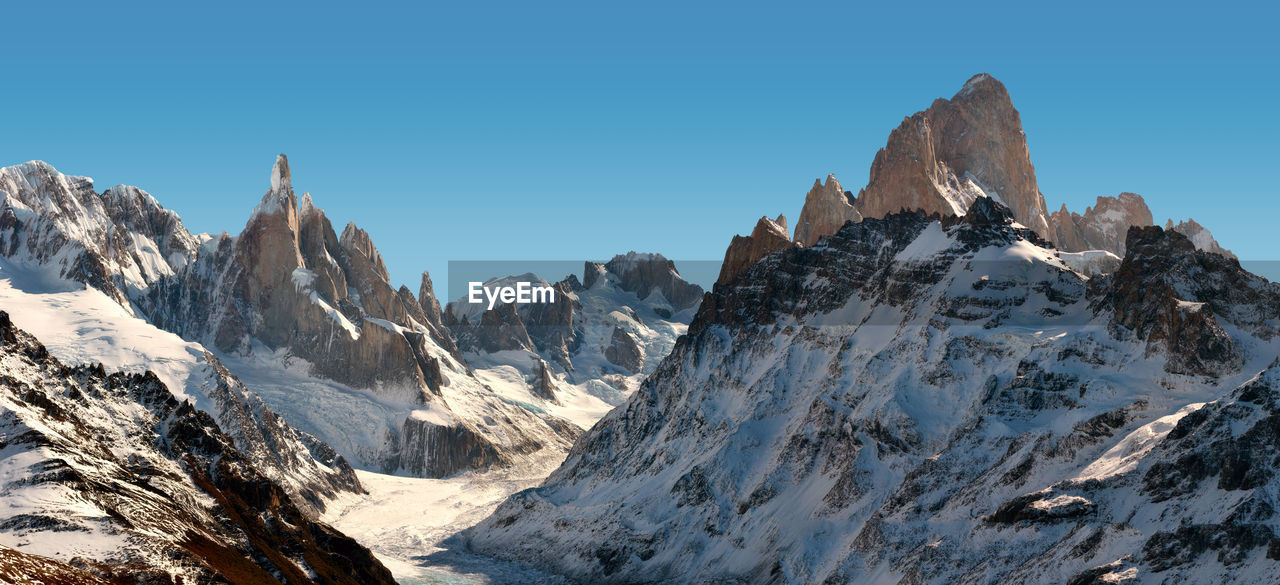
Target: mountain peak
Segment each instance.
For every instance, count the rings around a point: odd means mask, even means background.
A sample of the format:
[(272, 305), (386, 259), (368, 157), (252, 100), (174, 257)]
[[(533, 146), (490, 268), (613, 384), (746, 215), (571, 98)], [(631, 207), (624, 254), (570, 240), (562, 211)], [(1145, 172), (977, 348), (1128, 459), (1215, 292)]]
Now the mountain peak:
[(287, 156), (282, 153), (277, 156), (272, 170), (271, 181), (271, 187), (272, 191), (278, 191), (284, 188), (291, 187), (291, 179)]
[(903, 210), (921, 209), (928, 213), (960, 216), (979, 194), (990, 196), (1007, 205), (1019, 221), (1042, 235), (1048, 234), (1047, 212), (1043, 197), (1039, 192), (1020, 118), (1003, 84), (988, 74), (983, 73), (970, 78), (951, 100), (937, 99), (930, 107), (907, 118), (894, 130), (873, 161), (868, 184), (856, 200), (856, 207), (863, 216), (877, 218)]
[(314, 213), (324, 213), (316, 207), (309, 192), (304, 192), (299, 201), (299, 213), (300, 217), (304, 217)]
[(861, 216), (850, 202), (838, 180), (832, 174), (828, 174), (825, 182), (816, 178), (813, 186), (806, 196), (804, 205), (796, 225), (795, 234), (795, 241), (807, 246), (812, 246), (821, 236), (833, 234), (848, 221), (861, 221)]
[(955, 95), (952, 99), (954, 100), (968, 96), (984, 93), (994, 93), (998, 95), (1003, 94), (1007, 100), (1008, 94), (1007, 90), (1003, 84), (994, 77), (987, 73), (978, 73), (970, 78)]

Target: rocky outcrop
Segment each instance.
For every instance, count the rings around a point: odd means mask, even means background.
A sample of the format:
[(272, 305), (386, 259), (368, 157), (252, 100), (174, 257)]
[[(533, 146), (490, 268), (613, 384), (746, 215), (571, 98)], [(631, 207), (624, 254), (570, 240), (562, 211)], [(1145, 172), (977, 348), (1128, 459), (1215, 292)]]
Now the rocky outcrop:
[(454, 314), (452, 310), (445, 310), (445, 323), (456, 336), (460, 350), (466, 352), (482, 352), (491, 353), (514, 350), (532, 350), (533, 343), (514, 304), (500, 304), (494, 308), (480, 313), (478, 323), (472, 323), (465, 315), (459, 316)]
[[(667, 259), (660, 254), (641, 254), (633, 251), (623, 255), (618, 255), (605, 264), (604, 269), (618, 277), (618, 285), (622, 290), (634, 293), (641, 300), (646, 300), (655, 292), (660, 292), (672, 309), (677, 312), (694, 306), (700, 301), (703, 292), (701, 288), (681, 278), (672, 261)], [(591, 288), (586, 282), (590, 278), (584, 275), (584, 286)]]
[[(991, 197), (1011, 209), (1016, 220), (1067, 252), (1103, 250), (1122, 258), (1128, 227), (1153, 225), (1152, 215), (1141, 195), (1123, 192), (1117, 197), (1101, 197), (1081, 215), (1063, 208), (1050, 214), (1038, 186), (1019, 116), (1004, 85), (989, 75), (980, 73), (969, 80), (951, 99), (938, 99), (927, 109), (905, 118), (873, 160), (868, 185), (855, 197), (841, 195), (840, 187), (830, 175), (826, 184), (816, 183), (809, 193), (796, 230), (796, 242), (811, 246), (822, 236), (834, 234), (845, 221), (861, 221), (862, 217), (877, 218), (901, 211), (921, 210), (927, 214), (960, 215), (979, 197)], [(1184, 228), (1199, 248), (1218, 253), (1225, 252), (1202, 227), (1188, 222)]]
[[(119, 585), (117, 581), (107, 580), (112, 577), (110, 569), (103, 571), (106, 575), (100, 577), (96, 574), (53, 559), (23, 552), (0, 545), (0, 582), (16, 584), (37, 583), (44, 585)], [(152, 578), (159, 577), (162, 571), (155, 569), (152, 575), (146, 575)], [(148, 572), (140, 569), (129, 572), (133, 575)]]
[[(803, 245), (813, 246), (821, 236), (833, 234), (848, 221), (861, 221), (863, 215), (855, 208), (852, 194), (845, 191), (833, 175), (828, 174), (825, 183), (817, 179), (805, 198), (805, 202), (796, 225), (795, 241)], [(785, 225), (781, 232), (786, 233)]]
[[(454, 339), (444, 324), (441, 304), (435, 295), (433, 285), (429, 275), (425, 270), (422, 275), (417, 301), (421, 310), (420, 314), (410, 311), (411, 315), (426, 328), (434, 341), (461, 362), (462, 358)], [(406, 301), (413, 297), (403, 286), (399, 294)]]
[(536, 350), (566, 371), (573, 371), (572, 355), (580, 348), (583, 335), (583, 308), (578, 296), (583, 289), (575, 275), (571, 275), (553, 285), (556, 300), (552, 303), (542, 303), (529, 305), (525, 309), (523, 319), (531, 341)]
[(554, 381), (555, 375), (545, 360), (536, 360), (533, 379), (530, 383), (531, 391), (536, 395), (549, 402), (555, 404), (559, 404), (556, 394)]
[(21, 552), (41, 552), (111, 582), (168, 582), (394, 584), (392, 574), (364, 547), (330, 527), (311, 520), (293, 502), (285, 490), (254, 467), (209, 415), (177, 400), (154, 374), (108, 373), (99, 365), (70, 368), (55, 360), (41, 344), (13, 326), (7, 313), (0, 312), (0, 399), (4, 406), (0, 422), (4, 460), (0, 480), (9, 508), (0, 527)]
[[(273, 168), (270, 189), (250, 217), (239, 237), (221, 239), (213, 252), (203, 251), (196, 261), (177, 274), (158, 280), (138, 303), (155, 324), (230, 353), (246, 353), (256, 341), (307, 361), (313, 374), (359, 388), (374, 388), (391, 399), (422, 403), (429, 392), (439, 394), (439, 385), (448, 379), (427, 356), (431, 350), (423, 345), (425, 336), (435, 341), (448, 339), (442, 322), (431, 320), (411, 293), (392, 288), (383, 260), (366, 232), (349, 223), (339, 238), (324, 213), (315, 206), (308, 194), (299, 201), (294, 195), (287, 159), (281, 154)], [(462, 367), (453, 362), (446, 371)]]
[(1106, 250), (1123, 257), (1125, 253), (1125, 242), (1129, 228), (1153, 225), (1152, 213), (1141, 196), (1133, 193), (1122, 193), (1117, 197), (1098, 197), (1095, 206), (1087, 207), (1083, 215), (1069, 212), (1065, 205), (1049, 217), (1049, 238), (1059, 247), (1067, 251)]
[[(789, 247), (791, 243), (786, 228), (786, 218), (780, 215), (775, 221), (765, 217), (761, 217), (750, 235), (745, 237), (735, 235), (728, 248), (716, 284), (725, 284), (759, 259), (773, 252)], [(801, 241), (797, 235), (797, 242)]]
[(1213, 237), (1207, 229), (1193, 219), (1189, 218), (1175, 225), (1172, 219), (1168, 219), (1164, 230), (1178, 232), (1188, 237), (1197, 249), (1235, 259), (1236, 255), (1224, 248)]
[(1280, 312), (1280, 301), (1270, 294), (1264, 280), (1241, 269), (1237, 260), (1200, 250), (1183, 234), (1149, 226), (1130, 228), (1126, 244), (1127, 253), (1119, 269), (1107, 278), (1093, 283), (1096, 288), (1105, 286), (1096, 302), (1098, 308), (1112, 312), (1112, 328), (1122, 337), (1130, 333), (1150, 344), (1148, 348), (1160, 348), (1172, 356), (1165, 369), (1173, 373), (1219, 376), (1237, 370), (1243, 358), (1241, 352), (1219, 321), (1223, 318), (1259, 337), (1270, 339), (1280, 334), (1280, 329), (1263, 316)]
[(950, 100), (938, 99), (926, 110), (908, 117), (891, 133), (886, 146), (877, 153), (872, 165), (868, 184), (857, 196), (855, 206), (862, 216), (877, 218), (904, 210), (923, 210), (927, 214), (959, 215), (977, 197), (984, 195), (996, 198), (1010, 208), (1018, 220), (1044, 237), (1049, 233), (1044, 199), (1038, 188), (1020, 118), (1004, 85), (988, 74), (978, 74), (969, 80)]
[(605, 356), (608, 361), (624, 369), (631, 374), (639, 371), (643, 362), (643, 352), (632, 336), (621, 328), (615, 327), (611, 336), (611, 341), (605, 352)]
[[(474, 550), (560, 572), (575, 580), (596, 583), (863, 583), (879, 579), (931, 585), (1111, 581), (1124, 574), (1142, 581), (1266, 582), (1273, 573), (1274, 509), (1263, 503), (1275, 493), (1274, 417), (1259, 408), (1271, 395), (1248, 390), (1258, 371), (1273, 361), (1280, 289), (1221, 256), (1194, 250), (1185, 237), (1153, 228), (1133, 230), (1122, 266), (1115, 274), (1086, 278), (1063, 262), (1058, 251), (992, 198), (977, 198), (962, 216), (908, 212), (847, 224), (817, 247), (792, 246), (766, 256), (706, 295), (686, 335), (632, 395), (580, 438), (563, 465), (540, 486), (514, 495), (456, 541)], [(1231, 417), (1202, 433), (1201, 406)]]

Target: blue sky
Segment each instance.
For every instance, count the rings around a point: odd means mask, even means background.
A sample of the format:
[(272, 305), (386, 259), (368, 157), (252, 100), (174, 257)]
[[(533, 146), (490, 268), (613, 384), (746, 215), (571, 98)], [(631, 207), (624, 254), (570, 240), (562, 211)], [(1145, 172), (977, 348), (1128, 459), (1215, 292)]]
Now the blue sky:
[(340, 229), (349, 219), (369, 231), (389, 264), (393, 280), (417, 289), (418, 273), (429, 268), (442, 292), (448, 260), (598, 260), (626, 250), (657, 251), (675, 259), (718, 260), (734, 233), (748, 233), (758, 216), (784, 213), (794, 222), (812, 180), (832, 172), (852, 191), (865, 184), (871, 159), (901, 118), (953, 94), (972, 73), (989, 72), (1006, 83), (1021, 114), (1041, 187), (1050, 206), (1081, 211), (1097, 197), (1131, 190), (1145, 196), (1158, 219), (1194, 217), (1244, 259), (1280, 260), (1274, 238), (1280, 205), (1276, 183), (1280, 52), (1273, 38), (1278, 9), (1258, 4), (1128, 6), (1119, 2), (1056, 5), (962, 3), (862, 6), (851, 3), (468, 3), (261, 5), (253, 3), (80, 4), (50, 2), (5, 6), (2, 166), (40, 158), (69, 173), (93, 176), (101, 189), (118, 183), (137, 184), (180, 213), (192, 231), (238, 231), (267, 187), (274, 154), (289, 154), (296, 189), (309, 191)]

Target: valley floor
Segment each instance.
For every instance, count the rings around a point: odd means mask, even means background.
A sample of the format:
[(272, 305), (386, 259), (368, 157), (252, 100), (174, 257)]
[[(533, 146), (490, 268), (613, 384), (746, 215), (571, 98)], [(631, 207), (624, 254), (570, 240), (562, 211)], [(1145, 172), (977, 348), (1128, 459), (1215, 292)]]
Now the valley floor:
[(358, 470), (359, 479), (369, 493), (364, 495), (346, 495), (331, 503), (323, 520), (370, 548), (404, 585), (482, 584), (491, 585), (509, 585), (555, 583), (558, 579), (520, 566), (447, 548), (444, 540), (488, 516), (499, 503), (512, 493), (539, 484), (543, 478), (514, 476), (508, 471), (463, 474), (447, 479), (428, 479), (386, 475)]

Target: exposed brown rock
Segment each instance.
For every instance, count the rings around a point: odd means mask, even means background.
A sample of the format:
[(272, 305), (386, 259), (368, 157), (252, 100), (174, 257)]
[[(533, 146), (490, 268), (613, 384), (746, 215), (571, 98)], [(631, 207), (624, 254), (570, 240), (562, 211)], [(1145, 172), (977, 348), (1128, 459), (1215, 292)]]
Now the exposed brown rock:
[(887, 145), (877, 153), (871, 169), (869, 182), (856, 199), (855, 206), (864, 217), (880, 217), (903, 210), (922, 209), (928, 214), (960, 215), (980, 192), (1003, 201), (1021, 222), (1043, 236), (1048, 234), (1044, 199), (1038, 189), (1019, 115), (1004, 85), (989, 75), (979, 74), (970, 79), (950, 100), (938, 99), (926, 110), (907, 118), (890, 135)]
[(1112, 310), (1112, 328), (1121, 336), (1132, 334), (1148, 343), (1148, 351), (1161, 347), (1170, 354), (1166, 369), (1172, 373), (1218, 376), (1238, 368), (1242, 358), (1229, 334), (1222, 328), (1216, 316), (1215, 305), (1224, 309), (1238, 304), (1221, 302), (1224, 294), (1244, 294), (1250, 287), (1240, 286), (1226, 292), (1211, 284), (1206, 291), (1189, 290), (1172, 282), (1173, 275), (1212, 273), (1239, 275), (1239, 266), (1217, 256), (1197, 253), (1191, 241), (1181, 233), (1164, 230), (1157, 226), (1130, 227), (1126, 244), (1127, 254), (1097, 304)]
[(581, 343), (582, 307), (577, 297), (575, 287), (579, 286), (577, 278), (571, 275), (553, 286), (555, 293), (555, 302), (530, 304), (524, 307), (525, 314), (524, 321), (530, 339), (538, 350), (543, 352), (568, 372), (573, 370), (571, 356)]
[[(780, 215), (776, 220), (771, 220), (767, 217), (761, 217), (750, 235), (746, 237), (735, 235), (726, 253), (716, 284), (725, 284), (761, 258), (777, 250), (783, 249), (791, 245), (786, 229), (786, 218)], [(828, 182), (834, 182), (833, 178)]]
[[(1082, 215), (1070, 212), (1065, 206), (1050, 215), (1036, 180), (1020, 118), (1004, 85), (989, 75), (980, 73), (972, 78), (950, 99), (938, 99), (927, 109), (904, 119), (890, 134), (885, 147), (878, 151), (871, 167), (869, 181), (856, 198), (845, 197), (832, 176), (826, 184), (816, 183), (808, 195), (796, 230), (796, 242), (809, 246), (839, 230), (846, 220), (859, 221), (864, 217), (880, 218), (893, 213), (918, 210), (942, 216), (962, 215), (976, 199), (987, 195), (1010, 207), (1016, 220), (1065, 251), (1105, 250), (1122, 258), (1129, 227), (1153, 225), (1152, 213), (1140, 195), (1122, 192), (1118, 197), (1102, 197)], [(1169, 228), (1187, 233), (1200, 249), (1230, 256), (1200, 225), (1190, 221)]]
[(299, 203), (291, 185), (287, 158), (280, 154), (273, 168), (271, 186), (237, 238), (223, 237), (213, 254), (206, 253), (197, 260), (206, 265), (179, 278), (163, 279), (140, 302), (155, 324), (190, 338), (209, 341), (226, 353), (247, 351), (253, 338), (272, 349), (288, 349), (290, 353), (309, 362), (315, 375), (360, 388), (374, 388), (396, 400), (421, 401), (444, 380), (438, 366), (425, 359), (418, 324), (444, 347), (455, 351), (443, 324), (428, 317), (410, 291), (398, 291), (390, 285), (385, 263), (367, 233), (350, 223), (339, 238), (325, 215), (305, 194)]
[(451, 307), (445, 311), (444, 321), (446, 325), (456, 336), (459, 349), (465, 352), (482, 352), (491, 353), (510, 350), (534, 350), (533, 343), (514, 303), (502, 303), (481, 313), (479, 323), (472, 323), (467, 317), (455, 315)]
[(1153, 225), (1152, 213), (1142, 197), (1134, 193), (1125, 192), (1116, 197), (1099, 196), (1095, 205), (1086, 209), (1083, 215), (1069, 212), (1065, 205), (1049, 217), (1050, 232), (1048, 236), (1060, 248), (1067, 251), (1106, 250), (1123, 257), (1125, 253), (1125, 242), (1129, 228)]
[[(848, 221), (861, 221), (862, 216), (855, 208), (849, 196), (834, 176), (829, 174), (825, 183), (817, 179), (806, 196), (805, 203), (796, 226), (795, 241), (807, 246), (812, 246), (821, 236), (833, 234)], [(785, 224), (782, 231), (786, 232)]]

